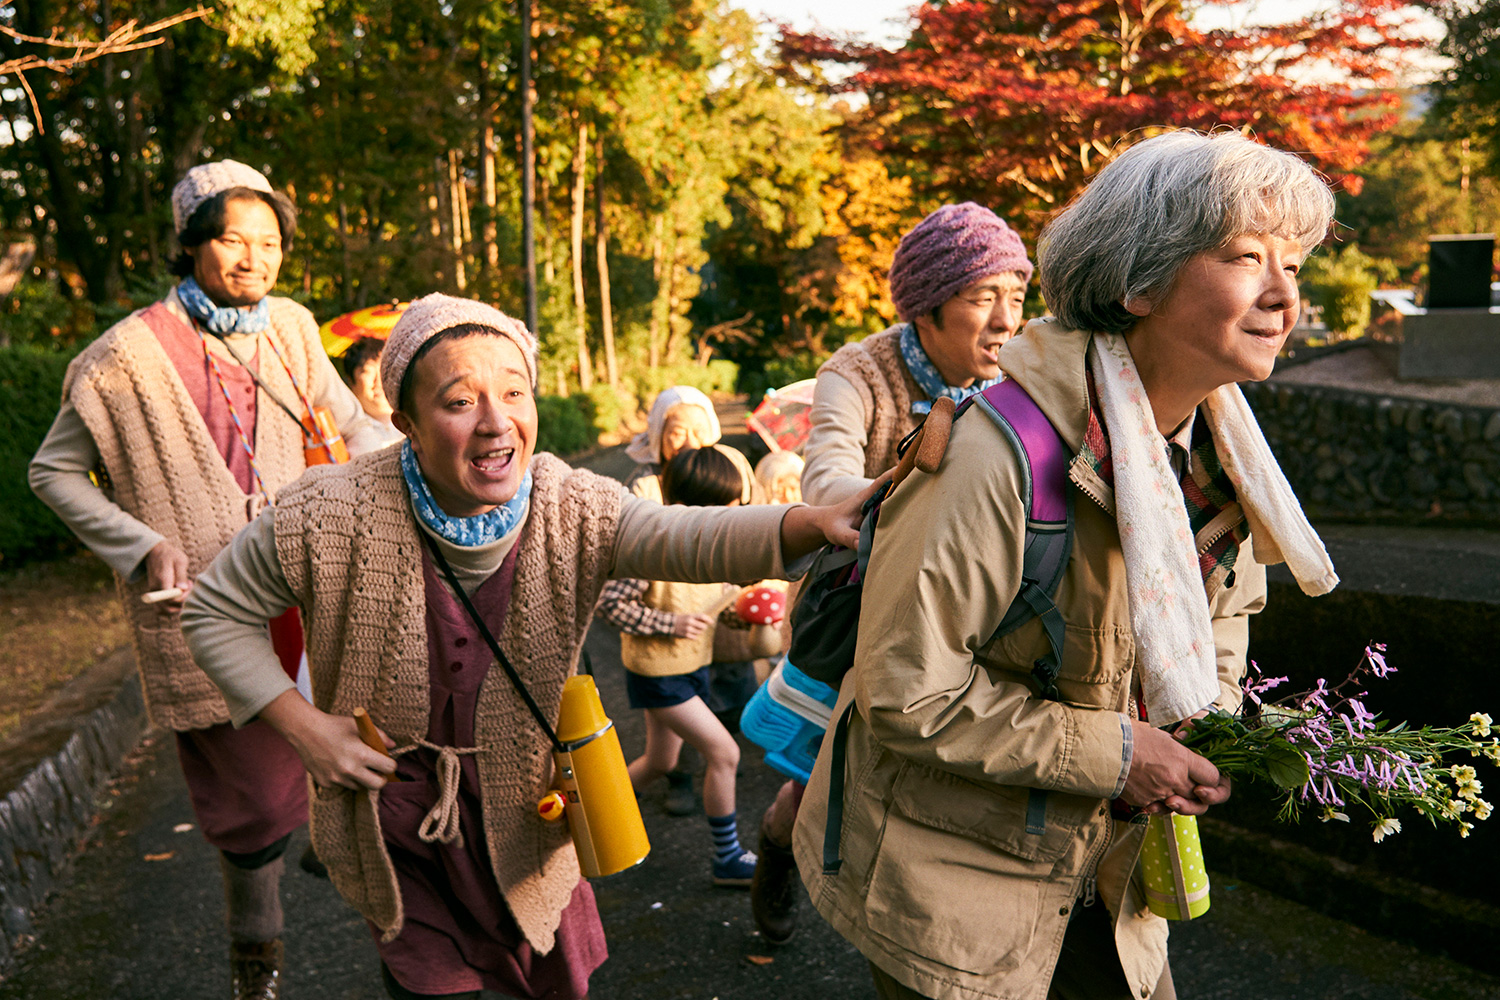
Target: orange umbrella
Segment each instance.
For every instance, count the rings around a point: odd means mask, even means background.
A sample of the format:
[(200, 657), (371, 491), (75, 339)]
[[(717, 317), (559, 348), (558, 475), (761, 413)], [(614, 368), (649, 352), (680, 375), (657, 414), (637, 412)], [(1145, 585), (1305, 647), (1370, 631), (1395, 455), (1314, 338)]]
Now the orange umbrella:
[(339, 357), (358, 340), (368, 337), (384, 340), (409, 304), (402, 302), (392, 302), (345, 314), (329, 321), (320, 327), (321, 340), (329, 356), (333, 358)]

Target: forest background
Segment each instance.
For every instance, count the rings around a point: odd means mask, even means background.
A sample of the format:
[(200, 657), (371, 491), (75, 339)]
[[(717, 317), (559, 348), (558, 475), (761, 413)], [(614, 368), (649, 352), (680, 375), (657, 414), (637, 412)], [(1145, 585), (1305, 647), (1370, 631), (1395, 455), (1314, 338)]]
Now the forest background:
[[(1312, 261), (1303, 287), (1337, 333), (1359, 333), (1376, 282), (1421, 282), (1429, 233), (1493, 231), (1500, 211), (1500, 11), (1496, 3), (1332, 0), (1298, 20), (1208, 29), (1205, 14), (1246, 6), (1205, 0), (1013, 0), (919, 4), (888, 45), (766, 24), (721, 0), (520, 0), (532, 3), (539, 326), (544, 447), (570, 451), (619, 426), (668, 383), (754, 393), (810, 375), (832, 350), (896, 320), (884, 279), (901, 232), (941, 203), (972, 198), (1010, 220), (1033, 250), (1043, 223), (1127, 145), (1167, 127), (1237, 128), (1308, 157), (1338, 189), (1340, 232)], [(522, 316), (520, 14), (516, 2), (355, 0), (215, 0), (203, 15), (161, 32), (161, 44), (103, 56), (69, 71), (0, 75), (0, 233), (13, 286), (0, 304), (0, 510), (0, 557), (44, 554), (63, 537), (17, 476), (56, 410), (57, 381), (68, 358), (111, 323), (171, 287), (171, 186), (194, 163), (230, 156), (260, 168), (298, 203), (301, 227), (277, 289), (305, 303), (321, 321), (352, 309), (438, 290), (477, 297)], [(47, 49), (36, 38), (99, 39), (132, 19), (145, 24), (183, 11), (183, 0), (0, 0), (0, 62)], [(1441, 62), (1415, 87), (1412, 60), (1436, 54)]]

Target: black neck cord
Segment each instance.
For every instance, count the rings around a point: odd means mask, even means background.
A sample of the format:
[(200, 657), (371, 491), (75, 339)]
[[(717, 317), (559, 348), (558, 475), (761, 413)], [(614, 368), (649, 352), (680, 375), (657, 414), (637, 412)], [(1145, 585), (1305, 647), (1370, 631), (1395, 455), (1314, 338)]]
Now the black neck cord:
[(465, 591), (459, 584), (451, 567), (434, 539), (430, 537), (424, 529), (418, 526), (418, 531), (447, 582), (454, 591), (498, 662), (550, 741), (555, 751), (561, 752), (565, 750), (553, 727), (535, 701), (528, 689), (492, 634)]

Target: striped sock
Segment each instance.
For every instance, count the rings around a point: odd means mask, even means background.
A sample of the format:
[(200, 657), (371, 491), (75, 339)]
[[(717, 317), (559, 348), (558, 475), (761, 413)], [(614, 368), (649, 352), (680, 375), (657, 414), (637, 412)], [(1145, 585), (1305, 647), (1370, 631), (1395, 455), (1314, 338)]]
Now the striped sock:
[(732, 812), (722, 817), (707, 817), (712, 835), (714, 860), (720, 864), (738, 857), (743, 851), (737, 835), (736, 813)]

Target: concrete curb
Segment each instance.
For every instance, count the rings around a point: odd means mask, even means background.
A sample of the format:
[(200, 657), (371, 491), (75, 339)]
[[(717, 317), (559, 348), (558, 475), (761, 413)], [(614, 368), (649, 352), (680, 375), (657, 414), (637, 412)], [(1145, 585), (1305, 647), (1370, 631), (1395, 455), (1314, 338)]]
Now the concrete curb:
[(1371, 932), (1451, 958), (1492, 974), (1500, 972), (1500, 955), (1493, 946), (1500, 937), (1500, 908), (1334, 858), (1293, 842), (1203, 816), (1199, 823), (1205, 852), (1212, 860), (1211, 868)]
[(15, 952), (34, 934), (31, 915), (65, 876), (80, 841), (95, 819), (97, 794), (117, 772), (125, 755), (137, 744), (148, 725), (138, 677), (132, 672), (109, 701), (89, 713), (60, 749), (37, 764), (0, 803), (0, 977), (12, 969)]

